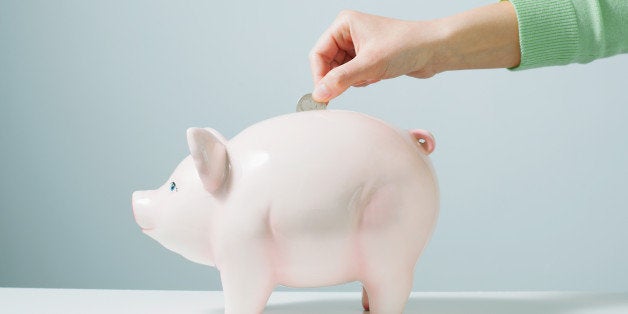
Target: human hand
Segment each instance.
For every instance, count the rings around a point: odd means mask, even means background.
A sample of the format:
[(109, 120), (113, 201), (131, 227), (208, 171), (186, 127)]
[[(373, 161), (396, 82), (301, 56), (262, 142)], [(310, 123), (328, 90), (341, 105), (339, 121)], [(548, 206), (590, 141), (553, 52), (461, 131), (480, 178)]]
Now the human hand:
[(438, 73), (451, 70), (514, 67), (520, 63), (520, 53), (517, 17), (512, 4), (506, 1), (502, 1), (445, 18), (425, 21), (404, 21), (352, 11), (342, 11), (329, 28), (323, 34), (310, 52), (309, 59), (315, 87), (312, 95), (315, 101), (326, 102), (339, 95), (351, 86), (365, 86), (386, 79), (404, 75), (420, 78), (428, 78)]
[(342, 11), (329, 28), (323, 34), (310, 52), (309, 59), (315, 87), (312, 97), (317, 101), (325, 102), (339, 95), (351, 86), (365, 86), (384, 79), (392, 78), (402, 75), (408, 75), (419, 78), (427, 78), (433, 76), (436, 72), (430, 65), (430, 61), (434, 56), (435, 47), (440, 37), (439, 31), (434, 22), (426, 21), (404, 21), (352, 11)]

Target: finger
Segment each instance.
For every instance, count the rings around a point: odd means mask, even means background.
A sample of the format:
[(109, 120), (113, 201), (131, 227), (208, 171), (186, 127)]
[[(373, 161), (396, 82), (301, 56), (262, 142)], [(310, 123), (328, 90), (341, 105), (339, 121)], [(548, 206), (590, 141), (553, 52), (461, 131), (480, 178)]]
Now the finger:
[(350, 61), (331, 70), (317, 83), (312, 94), (313, 100), (321, 102), (327, 102), (331, 99), (336, 97), (342, 93), (351, 86), (374, 79), (373, 70), (372, 71), (373, 65), (363, 61), (366, 59), (358, 56)]
[(336, 63), (341, 64), (346, 63), (347, 59), (347, 52), (343, 50), (339, 50), (335, 57), (334, 57), (333, 61), (338, 62)]
[(338, 56), (340, 51), (344, 51), (340, 54), (346, 55), (346, 52), (353, 52), (353, 44), (351, 40), (350, 29), (345, 15), (341, 14), (321, 36), (316, 43), (310, 52), (309, 57), (311, 71), (314, 83), (318, 83), (331, 69), (330, 65), (333, 60)]
[(329, 44), (333, 46), (325, 47), (326, 52), (321, 52), (323, 51), (313, 49), (309, 56), (310, 68), (314, 84), (318, 83), (323, 76), (331, 70), (331, 62), (333, 59), (328, 56), (330, 52), (334, 52), (335, 54), (334, 47), (337, 51), (337, 47), (334, 42)]

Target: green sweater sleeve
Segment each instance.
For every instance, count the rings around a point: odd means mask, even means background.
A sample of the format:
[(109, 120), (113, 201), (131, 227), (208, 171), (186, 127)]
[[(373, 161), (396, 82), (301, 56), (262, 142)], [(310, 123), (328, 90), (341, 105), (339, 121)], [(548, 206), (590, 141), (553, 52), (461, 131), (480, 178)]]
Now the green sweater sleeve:
[(518, 19), (521, 53), (521, 65), (511, 69), (520, 70), (546, 66), (563, 65), (571, 63), (587, 63), (596, 59), (628, 52), (628, 0), (509, 0), (514, 6)]

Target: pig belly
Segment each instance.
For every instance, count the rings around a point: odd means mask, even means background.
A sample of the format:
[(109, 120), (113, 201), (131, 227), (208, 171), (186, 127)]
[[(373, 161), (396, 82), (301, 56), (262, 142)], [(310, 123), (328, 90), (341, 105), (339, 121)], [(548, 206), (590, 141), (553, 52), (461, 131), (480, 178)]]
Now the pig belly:
[(326, 238), (315, 239), (277, 240), (275, 244), (278, 258), (275, 262), (275, 277), (278, 284), (293, 287), (313, 287), (334, 285), (357, 280), (355, 269), (357, 259), (354, 253), (353, 239), (325, 237)]
[(309, 287), (333, 285), (351, 281), (357, 280), (356, 265), (358, 261), (356, 249), (358, 245), (357, 228), (359, 212), (348, 211), (346, 207), (340, 207), (336, 205), (325, 208), (320, 208), (284, 210), (278, 209), (270, 214), (269, 223), (273, 239), (274, 255), (273, 263), (275, 276), (278, 284), (294, 287)]

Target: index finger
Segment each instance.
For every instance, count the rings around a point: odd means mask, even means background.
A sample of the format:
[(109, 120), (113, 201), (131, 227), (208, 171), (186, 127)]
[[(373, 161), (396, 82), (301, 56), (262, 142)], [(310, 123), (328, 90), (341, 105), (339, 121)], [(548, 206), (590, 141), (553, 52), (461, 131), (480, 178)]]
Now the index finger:
[(310, 52), (309, 57), (311, 71), (314, 84), (318, 83), (332, 68), (332, 62), (340, 51), (340, 50), (349, 51), (353, 50), (353, 44), (351, 40), (350, 29), (347, 21), (343, 18), (342, 13), (321, 36), (316, 43)]
[(309, 56), (310, 68), (314, 84), (317, 84), (323, 76), (324, 77), (331, 69), (331, 62), (336, 54), (339, 50), (335, 41), (330, 34), (330, 30), (326, 30), (321, 36), (310, 52)]

